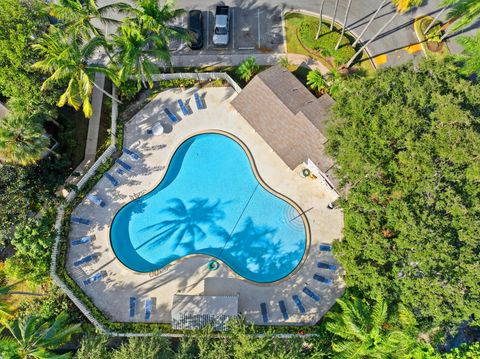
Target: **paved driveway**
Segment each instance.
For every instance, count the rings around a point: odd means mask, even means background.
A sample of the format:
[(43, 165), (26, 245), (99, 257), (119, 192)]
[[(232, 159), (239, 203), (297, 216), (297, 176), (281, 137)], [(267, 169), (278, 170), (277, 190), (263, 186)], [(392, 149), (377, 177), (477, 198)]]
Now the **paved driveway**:
[[(232, 6), (232, 34), (229, 47), (221, 50), (214, 49), (211, 40), (213, 32), (215, 6), (221, 2), (207, 0), (177, 0), (177, 6), (188, 10), (193, 9), (199, 9), (203, 11), (205, 16), (205, 31), (208, 27), (208, 35), (205, 40), (206, 47), (201, 51), (192, 51), (180, 44), (173, 44), (177, 54), (182, 56), (193, 55), (202, 55), (209, 59), (215, 55), (219, 56), (219, 63), (228, 55), (237, 55), (260, 54), (280, 54), (284, 52), (281, 16), (282, 11), (299, 9), (318, 13), (321, 1), (303, 0), (289, 0), (282, 2), (271, 0), (251, 1), (235, 0), (227, 0), (220, 3)], [(379, 63), (385, 60), (385, 65), (397, 65), (422, 54), (419, 47), (408, 47), (418, 41), (413, 30), (413, 21), (415, 17), (426, 14), (435, 15), (439, 10), (441, 0), (425, 0), (424, 5), (411, 12), (398, 16), (387, 28), (369, 47), (370, 55), (375, 56), (381, 55)], [(382, 0), (353, 0), (348, 21), (348, 30), (359, 35), (376, 9)], [(368, 41), (394, 13), (394, 7), (389, 3), (382, 8), (377, 18), (362, 37), (362, 41)], [(338, 22), (343, 22), (348, 0), (339, 0), (336, 18)], [(326, 17), (333, 17), (335, 0), (327, 0), (325, 6), (324, 13)], [(480, 26), (480, 19), (463, 32), (468, 35), (473, 35)], [(453, 40), (449, 40), (449, 46), (452, 52), (459, 52), (462, 48)], [(118, 0), (99, 0), (100, 4), (110, 3)], [(198, 57), (197, 61), (200, 65), (203, 57)], [(185, 19), (180, 21), (185, 24)]]

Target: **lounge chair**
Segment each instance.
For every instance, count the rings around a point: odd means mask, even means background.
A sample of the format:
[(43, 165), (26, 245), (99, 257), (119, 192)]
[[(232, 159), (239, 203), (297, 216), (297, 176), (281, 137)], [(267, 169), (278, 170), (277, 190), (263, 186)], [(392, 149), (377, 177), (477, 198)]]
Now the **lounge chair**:
[(172, 122), (177, 122), (179, 121), (178, 117), (174, 114), (167, 108), (165, 108), (164, 111)]
[(266, 303), (261, 303), (260, 305), (263, 321), (264, 323), (268, 323), (268, 315), (267, 310)]
[(76, 261), (73, 263), (74, 267), (79, 267), (83, 265), (84, 264), (91, 262), (94, 258), (94, 256), (92, 255), (88, 255), (84, 257), (77, 261)]
[(79, 224), (88, 225), (90, 225), (91, 224), (91, 220), (83, 218), (83, 217), (72, 216), (71, 218), (71, 222)]
[(283, 300), (280, 300), (278, 303), (283, 316), (284, 320), (288, 320), (289, 317), (285, 303)]
[(103, 272), (99, 272), (94, 275), (83, 281), (83, 284), (86, 286), (99, 281), (104, 277), (104, 273)]
[(317, 274), (314, 274), (313, 278), (316, 280), (320, 282), (331, 286), (333, 283), (333, 281), (331, 279), (321, 276)]
[(133, 318), (135, 314), (136, 298), (137, 297), (130, 297), (130, 305), (129, 303), (130, 309), (130, 318)]
[(177, 99), (179, 100), (177, 101), (180, 108), (182, 112), (185, 116), (187, 116), (191, 114), (189, 110), (187, 108), (184, 103), (181, 99)]
[(321, 301), (320, 300), (320, 296), (316, 293), (307, 287), (304, 287), (303, 292), (317, 302)]
[(107, 172), (103, 175), (111, 182), (111, 184), (115, 187), (119, 185), (119, 181)]
[(302, 314), (304, 314), (306, 311), (303, 305), (303, 304), (298, 296), (299, 295), (293, 295), (292, 298), (294, 302), (297, 306), (301, 313)]
[(323, 262), (318, 262), (317, 267), (322, 269), (326, 269), (334, 271), (337, 269), (336, 265)]
[(117, 174), (121, 175), (125, 175), (126, 172), (121, 168), (117, 168), (116, 171)]
[(153, 301), (152, 298), (150, 298), (146, 300), (145, 307), (145, 320), (149, 320), (151, 315)]
[(321, 244), (319, 248), (320, 248), (320, 252), (321, 251), (331, 252), (331, 245), (327, 244)]
[(195, 102), (198, 110), (200, 110), (205, 109), (205, 107), (202, 100), (197, 92), (196, 94), (195, 92), (194, 96)]
[(97, 196), (92, 194), (88, 194), (87, 197), (91, 202), (98, 206), (104, 208), (106, 204), (105, 203), (101, 198)]
[(124, 148), (123, 151), (125, 153), (129, 156), (135, 161), (140, 159), (140, 155), (138, 153), (127, 148)]
[(90, 236), (85, 236), (78, 239), (73, 240), (72, 239), (71, 244), (75, 246), (78, 245), (91, 243), (92, 239), (93, 241), (94, 236), (88, 235)]
[(131, 171), (132, 168), (131, 165), (130, 165), (119, 159), (116, 160), (116, 161), (121, 167), (127, 171)]

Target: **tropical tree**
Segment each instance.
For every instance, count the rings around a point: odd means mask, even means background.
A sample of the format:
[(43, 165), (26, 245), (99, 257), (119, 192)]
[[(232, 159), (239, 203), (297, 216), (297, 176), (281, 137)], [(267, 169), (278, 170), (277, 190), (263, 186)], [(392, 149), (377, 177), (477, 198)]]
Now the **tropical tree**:
[(42, 125), (42, 122), (37, 120), (33, 117), (28, 118), (23, 114), (11, 113), (0, 121), (0, 161), (10, 163), (19, 164), (23, 166), (35, 163), (40, 159), (43, 152), (48, 148), (49, 140), (45, 135), (45, 131)]
[(447, 0), (447, 3), (450, 3), (450, 10), (447, 17), (447, 23), (441, 27), (439, 31), (444, 31), (444, 35), (440, 38), (442, 40), (459, 30), (464, 28), (468, 25), (472, 23), (480, 17), (480, 1), (476, 0)]
[(288, 58), (288, 56), (282, 56), (284, 57), (280, 57), (277, 62), (278, 64), (279, 65), (283, 67), (288, 69), (289, 65), (290, 67), (290, 62)]
[(334, 26), (336, 18), (337, 11), (338, 7), (339, 0), (335, 0), (335, 4), (334, 11), (331, 24), (330, 29), (330, 31), (333, 31)]
[(414, 7), (418, 6), (422, 4), (423, 0), (391, 0), (396, 7), (396, 11), (372, 37), (362, 46), (360, 48), (350, 59), (345, 66), (348, 68), (352, 65), (355, 60), (364, 50), (371, 43), (377, 38), (398, 15), (407, 11), (408, 11)]
[(111, 356), (112, 359), (118, 359), (145, 358), (172, 359), (174, 358), (174, 353), (170, 345), (170, 342), (167, 338), (154, 335), (149, 337), (135, 337), (129, 338), (127, 342), (122, 344), (119, 349), (113, 352)]
[(463, 63), (461, 69), (462, 72), (469, 76), (475, 73), (478, 74), (480, 73), (480, 32), (477, 32), (475, 36), (469, 37), (465, 36), (461, 37), (457, 40), (464, 48), (462, 55), (457, 55), (457, 57), (461, 59)]
[(110, 359), (111, 357), (109, 348), (107, 348), (108, 341), (108, 337), (98, 334), (88, 334), (83, 336), (79, 348), (75, 354), (75, 359)]
[[(136, 5), (131, 12), (131, 16), (127, 18), (127, 21), (132, 21), (139, 25), (143, 35), (151, 39), (155, 46), (164, 49), (168, 47), (172, 39), (177, 39), (187, 41), (191, 40), (192, 36), (190, 32), (186, 29), (172, 24), (175, 20), (184, 15), (185, 9), (175, 9), (175, 0), (166, 0), (162, 7), (157, 0), (136, 0)], [(150, 37), (152, 34), (157, 36)]]
[(323, 21), (323, 12), (325, 1), (326, 0), (322, 0), (320, 8), (319, 17), (319, 22), (317, 32), (315, 38), (316, 39), (318, 39), (320, 35), (322, 23)]
[(96, 72), (103, 73), (115, 82), (116, 78), (111, 70), (103, 66), (91, 63), (90, 59), (94, 51), (100, 46), (105, 46), (105, 40), (101, 37), (95, 37), (89, 40), (85, 40), (81, 36), (71, 37), (60, 29), (54, 27), (50, 27), (49, 32), (43, 35), (34, 46), (41, 56), (43, 58), (32, 66), (44, 73), (51, 75), (43, 83), (41, 89), (46, 90), (53, 87), (54, 84), (68, 82), (67, 87), (64, 93), (60, 97), (56, 105), (62, 107), (67, 103), (77, 110), (82, 106), (85, 117), (90, 118), (92, 115), (92, 108), (90, 100), (92, 94), (93, 86), (117, 102), (120, 102), (105, 91), (95, 83), (94, 78)]
[(369, 21), (361, 32), (357, 37), (353, 44), (352, 43), (352, 47), (355, 47), (361, 39), (364, 34), (370, 26), (371, 24), (376, 18), (381, 9), (382, 9), (389, 0), (383, 0), (379, 5), (374, 14), (371, 16)]
[(344, 19), (342, 28), (341, 35), (335, 47), (335, 50), (339, 50), (338, 49), (344, 36), (346, 27), (347, 27), (348, 17), (352, 1), (353, 0), (349, 0), (348, 3)]
[(60, 25), (68, 31), (81, 36), (86, 39), (103, 36), (103, 31), (94, 25), (94, 22), (99, 22), (105, 25), (110, 24), (117, 24), (121, 21), (107, 17), (108, 12), (112, 11), (127, 12), (132, 10), (130, 5), (120, 2), (116, 2), (103, 6), (98, 7), (96, 0), (61, 0), (49, 3), (47, 10), (52, 17), (60, 20)]
[(307, 75), (307, 85), (314, 90), (319, 93), (323, 93), (327, 91), (327, 82), (325, 78), (323, 76), (318, 69), (314, 69), (314, 70), (309, 71)]
[(25, 318), (15, 320), (13, 323), (9, 322), (5, 322), (5, 326), (9, 331), (11, 336), (0, 338), (0, 346), (8, 346), (13, 347), (18, 358), (25, 359), (61, 359), (70, 357), (66, 354), (58, 355), (50, 351), (68, 341), (72, 335), (80, 331), (80, 324), (67, 325), (68, 319), (68, 314), (64, 311), (51, 323), (35, 316), (29, 316)]
[(332, 311), (326, 314), (326, 329), (333, 334), (332, 349), (335, 353), (335, 358), (344, 359), (379, 358), (403, 358), (410, 354), (417, 345), (414, 335), (416, 323), (414, 316), (401, 305), (396, 312), (389, 308), (381, 296), (378, 296), (373, 304), (356, 297), (351, 297), (347, 299), (337, 299), (341, 311)]
[[(167, 47), (165, 47), (161, 38), (157, 43), (158, 35), (152, 33), (150, 36), (143, 32), (138, 24), (131, 21), (127, 21), (120, 26), (119, 34), (113, 36), (113, 43), (116, 48), (116, 52), (114, 56), (114, 63), (112, 67), (116, 72), (117, 77), (121, 83), (124, 83), (134, 76), (137, 82), (137, 89), (139, 90), (142, 84), (146, 87), (153, 87), (153, 82), (152, 75), (159, 72), (158, 66), (154, 62), (154, 60), (162, 61), (169, 64), (170, 62), (170, 54)], [(156, 46), (150, 47), (149, 45), (152, 41)]]
[(243, 80), (247, 82), (258, 72), (260, 68), (259, 66), (256, 62), (256, 60), (254, 56), (250, 56), (244, 60), (239, 66), (236, 71), (237, 75)]

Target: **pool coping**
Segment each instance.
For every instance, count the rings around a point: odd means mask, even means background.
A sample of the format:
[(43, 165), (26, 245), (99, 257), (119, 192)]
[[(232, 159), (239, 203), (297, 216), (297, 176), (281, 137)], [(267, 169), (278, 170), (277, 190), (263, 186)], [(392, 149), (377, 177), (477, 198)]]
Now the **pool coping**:
[[(267, 287), (277, 285), (282, 282), (291, 279), (301, 269), (309, 254), (311, 242), (311, 233), (309, 221), (305, 213), (297, 203), (288, 197), (270, 187), (263, 179), (259, 172), (254, 158), (249, 148), (240, 138), (229, 132), (216, 129), (211, 129), (194, 132), (181, 140), (169, 155), (166, 162), (165, 170), (156, 183), (151, 186), (140, 196), (124, 204), (115, 211), (109, 225), (108, 232), (109, 237), (108, 244), (119, 264), (125, 269), (135, 275), (144, 275), (148, 274), (151, 278), (165, 272), (172, 266), (177, 265), (190, 258), (196, 256), (210, 258), (214, 258), (223, 264), (234, 277), (253, 285)], [(128, 267), (120, 260), (112, 246), (112, 238), (111, 234), (112, 224), (119, 211), (127, 205), (153, 191), (163, 180), (167, 173), (173, 157), (177, 151), (185, 142), (194, 137), (203, 134), (208, 134), (211, 133), (225, 136), (236, 142), (242, 147), (248, 158), (253, 172), (260, 185), (267, 191), (291, 205), (299, 214), (302, 219), (304, 226), (306, 239), (304, 252), (300, 261), (290, 273), (283, 277), (275, 281), (269, 282), (256, 282), (248, 279), (240, 275), (222, 260), (213, 255), (198, 253), (186, 255), (171, 262), (159, 269), (149, 272), (142, 272), (136, 271)]]

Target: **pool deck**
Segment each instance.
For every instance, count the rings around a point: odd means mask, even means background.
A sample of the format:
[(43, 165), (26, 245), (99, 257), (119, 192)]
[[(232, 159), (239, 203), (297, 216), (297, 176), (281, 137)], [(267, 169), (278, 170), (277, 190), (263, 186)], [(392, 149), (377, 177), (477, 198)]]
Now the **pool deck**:
[[(103, 209), (85, 198), (73, 211), (73, 215), (90, 219), (92, 225), (72, 224), (69, 238), (73, 239), (88, 235), (96, 235), (92, 244), (69, 246), (66, 266), (70, 275), (93, 301), (111, 320), (121, 322), (170, 322), (173, 295), (177, 293), (204, 295), (239, 295), (239, 310), (248, 320), (257, 324), (264, 324), (259, 303), (267, 303), (268, 324), (279, 325), (303, 325), (314, 324), (324, 315), (344, 291), (341, 267), (335, 271), (317, 268), (317, 261), (338, 264), (330, 252), (320, 252), (319, 245), (341, 238), (343, 226), (343, 214), (340, 209), (329, 210), (326, 205), (339, 197), (323, 180), (306, 178), (301, 175), (302, 165), (292, 171), (229, 103), (237, 94), (229, 87), (212, 88), (194, 88), (183, 91), (174, 89), (160, 93), (125, 125), (124, 146), (140, 154), (141, 158), (135, 161), (126, 154), (121, 155), (122, 160), (132, 166), (132, 170), (120, 176), (116, 171), (120, 166), (116, 163), (108, 172), (121, 183), (116, 188), (103, 176), (90, 193), (97, 195), (107, 203)], [(223, 264), (215, 271), (208, 271), (207, 262), (211, 257), (196, 255), (184, 258), (155, 273), (138, 274), (123, 266), (114, 255), (110, 243), (109, 228), (115, 214), (123, 205), (154, 188), (162, 177), (169, 160), (176, 147), (185, 139), (196, 133), (209, 130), (218, 130), (230, 133), (242, 140), (252, 153), (259, 174), (270, 187), (295, 201), (306, 213), (310, 226), (311, 240), (308, 256), (297, 272), (283, 280), (269, 285), (260, 285), (245, 281)], [(96, 259), (80, 268), (73, 267), (73, 262), (89, 254), (95, 254)], [(157, 136), (148, 134), (147, 130), (160, 120), (165, 130), (164, 134)], [(178, 106), (177, 99), (184, 99), (194, 113), (184, 117)], [(83, 281), (100, 271), (106, 275), (101, 281), (84, 286)], [(205, 110), (197, 110), (193, 95), (198, 90), (207, 106)], [(145, 303), (148, 298), (153, 298), (153, 307), (150, 319), (145, 321)], [(321, 299), (318, 303), (302, 292), (305, 286), (319, 294)], [(164, 113), (163, 108), (168, 108), (182, 120), (173, 124)], [(330, 287), (312, 278), (315, 273), (334, 280)], [(306, 310), (306, 314), (301, 314), (292, 299), (295, 294), (299, 296)], [(281, 299), (285, 302), (289, 316), (288, 320), (284, 319), (278, 304)], [(130, 319), (130, 297), (136, 297), (135, 315)]]

